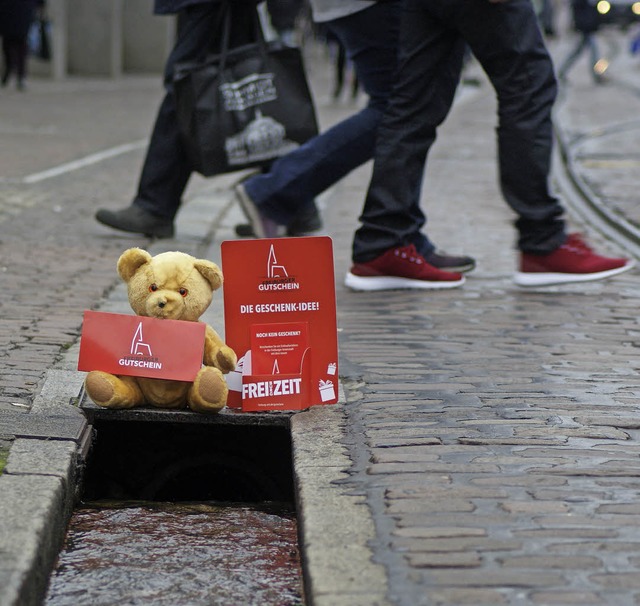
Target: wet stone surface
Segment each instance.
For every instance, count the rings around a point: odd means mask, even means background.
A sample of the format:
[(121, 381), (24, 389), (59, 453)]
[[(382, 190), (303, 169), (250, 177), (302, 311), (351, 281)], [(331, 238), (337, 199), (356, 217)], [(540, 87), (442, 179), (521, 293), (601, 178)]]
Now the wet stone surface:
[(112, 606), (116, 604), (166, 606), (188, 604), (192, 606), (216, 604), (222, 606), (258, 604), (262, 606), (297, 606), (303, 604), (300, 562), (297, 546), (297, 524), (293, 512), (277, 504), (246, 505), (242, 504), (172, 503), (101, 503), (90, 504), (76, 510), (71, 521), (65, 546), (53, 575), (45, 605), (50, 606), (77, 606), (81, 604)]

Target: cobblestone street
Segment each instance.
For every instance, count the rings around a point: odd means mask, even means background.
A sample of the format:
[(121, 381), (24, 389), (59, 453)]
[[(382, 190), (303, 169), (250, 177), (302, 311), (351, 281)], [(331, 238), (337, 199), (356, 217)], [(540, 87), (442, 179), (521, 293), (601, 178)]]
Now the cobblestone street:
[[(366, 497), (375, 521), (374, 559), (389, 569), (389, 595), (393, 604), (635, 604), (640, 591), (638, 577), (640, 461), (638, 443), (638, 283), (635, 271), (606, 283), (523, 291), (510, 283), (515, 260), (511, 218), (495, 188), (495, 174), (486, 139), (468, 134), (492, 129), (491, 91), (485, 90), (472, 101), (474, 112), (459, 108), (440, 136), (442, 146), (431, 164), (427, 191), (430, 233), (447, 251), (464, 241), (464, 252), (478, 257), (478, 266), (462, 289), (432, 293), (358, 294), (340, 292), (341, 354), (349, 363), (346, 414), (357, 465), (346, 484)], [(352, 194), (347, 184), (344, 199), (331, 208), (343, 208)], [(607, 245), (587, 228), (600, 247)], [(574, 228), (586, 228), (574, 219)]]

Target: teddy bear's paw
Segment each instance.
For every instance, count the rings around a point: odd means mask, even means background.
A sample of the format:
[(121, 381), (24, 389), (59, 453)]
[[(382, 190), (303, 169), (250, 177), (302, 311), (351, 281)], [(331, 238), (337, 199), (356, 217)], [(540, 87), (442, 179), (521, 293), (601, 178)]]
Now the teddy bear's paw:
[(204, 367), (198, 374), (190, 390), (188, 401), (189, 406), (193, 411), (203, 413), (217, 413), (225, 406), (228, 393), (228, 388), (225, 380), (220, 370), (213, 367)]
[(92, 401), (98, 405), (103, 407), (116, 409), (133, 407), (140, 403), (141, 394), (138, 388), (131, 380), (127, 381), (113, 375), (100, 371), (90, 371), (85, 380), (85, 387), (88, 394)]
[(236, 366), (237, 362), (237, 357), (235, 353), (232, 349), (225, 345), (223, 345), (219, 350), (216, 356), (217, 367), (225, 374), (230, 372), (234, 370)]

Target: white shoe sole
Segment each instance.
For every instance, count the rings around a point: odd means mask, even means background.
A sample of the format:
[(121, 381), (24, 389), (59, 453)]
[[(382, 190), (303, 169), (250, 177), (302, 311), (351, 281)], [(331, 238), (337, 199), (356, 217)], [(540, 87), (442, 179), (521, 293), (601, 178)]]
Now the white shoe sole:
[(349, 288), (356, 291), (374, 291), (397, 290), (424, 290), (447, 289), (458, 287), (465, 283), (464, 277), (456, 281), (430, 281), (418, 280), (407, 278), (386, 276), (380, 277), (376, 276), (370, 277), (365, 277), (357, 276), (349, 272), (346, 276), (345, 281), (345, 285)]
[(514, 275), (514, 281), (516, 285), (524, 287), (546, 286), (602, 280), (622, 273), (632, 269), (635, 265), (635, 261), (629, 261), (627, 264), (621, 267), (606, 271), (586, 274), (576, 274), (544, 272), (516, 272)]

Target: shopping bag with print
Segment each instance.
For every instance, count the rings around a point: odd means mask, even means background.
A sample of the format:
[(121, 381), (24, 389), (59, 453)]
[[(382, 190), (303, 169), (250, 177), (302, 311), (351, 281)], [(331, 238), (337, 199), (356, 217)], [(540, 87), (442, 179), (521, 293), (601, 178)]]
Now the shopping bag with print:
[(178, 120), (181, 136), (194, 170), (205, 176), (226, 173), (266, 164), (290, 152), (318, 133), (315, 109), (307, 79), (300, 49), (265, 40), (256, 10), (255, 17), (256, 42), (239, 47), (229, 48), (231, 11), (227, 8), (222, 21), (222, 39), (221, 52), (200, 62), (176, 65), (174, 81)]

